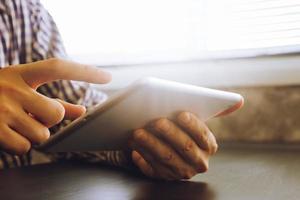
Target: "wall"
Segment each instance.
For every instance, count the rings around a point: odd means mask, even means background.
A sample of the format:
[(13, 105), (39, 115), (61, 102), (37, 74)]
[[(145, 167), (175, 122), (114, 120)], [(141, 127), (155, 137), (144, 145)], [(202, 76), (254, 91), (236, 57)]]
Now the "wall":
[(227, 141), (234, 142), (232, 141), (247, 142), (264, 142), (287, 143), (300, 143), (300, 86), (277, 86), (273, 87), (257, 87), (231, 88), (226, 90), (228, 90), (240, 93), (245, 97), (245, 104), (242, 109), (226, 117), (212, 119), (208, 124), (209, 126), (220, 141)]

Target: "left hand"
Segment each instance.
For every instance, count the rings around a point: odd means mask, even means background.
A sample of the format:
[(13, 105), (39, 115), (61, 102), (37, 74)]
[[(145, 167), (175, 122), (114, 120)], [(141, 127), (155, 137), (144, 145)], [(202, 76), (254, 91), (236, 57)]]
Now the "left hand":
[(169, 180), (189, 179), (198, 173), (202, 173), (208, 170), (209, 157), (216, 153), (218, 146), (215, 137), (205, 124), (193, 114), (188, 112), (182, 112), (177, 116), (176, 123), (165, 118), (159, 119), (149, 124), (149, 127), (135, 130), (130, 145), (133, 149), (132, 154), (132, 159), (133, 161), (145, 175), (154, 178)]

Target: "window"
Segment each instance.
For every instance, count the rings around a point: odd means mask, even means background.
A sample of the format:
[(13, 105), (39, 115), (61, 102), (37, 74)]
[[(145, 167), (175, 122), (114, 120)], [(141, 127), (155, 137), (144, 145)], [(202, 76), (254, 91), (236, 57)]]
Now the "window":
[(194, 60), (208, 58), (252, 56), (270, 54), (277, 54), (298, 52), (300, 48), (300, 0), (150, 0), (91, 0), (79, 1), (57, 0), (41, 0), (50, 12), (57, 23), (65, 43), (69, 55), (75, 59), (106, 65), (175, 61)]
[(214, 0), (209, 0), (207, 6), (208, 25), (207, 28), (208, 32), (207, 43), (207, 50), (213, 52), (227, 56), (237, 56), (239, 55), (246, 56), (266, 54), (275, 54), (297, 52), (300, 50), (300, 0), (226, 0), (222, 1)]

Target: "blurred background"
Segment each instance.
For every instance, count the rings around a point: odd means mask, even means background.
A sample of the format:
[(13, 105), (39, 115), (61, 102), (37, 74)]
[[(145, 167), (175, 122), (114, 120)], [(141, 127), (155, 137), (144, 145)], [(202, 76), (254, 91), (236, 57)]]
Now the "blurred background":
[(78, 1), (58, 0), (40, 0), (54, 18), (61, 33), (69, 56), (74, 60), (102, 67), (113, 73), (113, 80), (110, 84), (96, 87), (110, 94), (126, 86), (138, 78), (146, 76), (154, 76), (162, 78), (196, 85), (233, 91), (240, 93), (245, 97), (245, 104), (244, 108), (228, 117), (213, 119), (207, 122), (220, 141), (230, 143), (236, 142), (251, 143), (277, 143), (300, 144), (300, 86), (300, 0), (125, 0), (92, 0)]

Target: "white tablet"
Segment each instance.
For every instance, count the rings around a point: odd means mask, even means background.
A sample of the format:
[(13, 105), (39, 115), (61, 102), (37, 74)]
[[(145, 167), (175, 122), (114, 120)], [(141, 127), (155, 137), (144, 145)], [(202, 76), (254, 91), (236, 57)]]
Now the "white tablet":
[(144, 78), (111, 96), (106, 102), (96, 107), (91, 111), (82, 116), (54, 135), (47, 141), (36, 148), (44, 151), (55, 152), (80, 151), (111, 150), (126, 148), (130, 137), (134, 129), (143, 127), (148, 122), (161, 117), (166, 117), (172, 120), (181, 111), (188, 111), (192, 112), (205, 121), (212, 117), (216, 116), (223, 112), (228, 112), (237, 109), (243, 105), (243, 97), (239, 94), (211, 89), (185, 84), (154, 78)]

